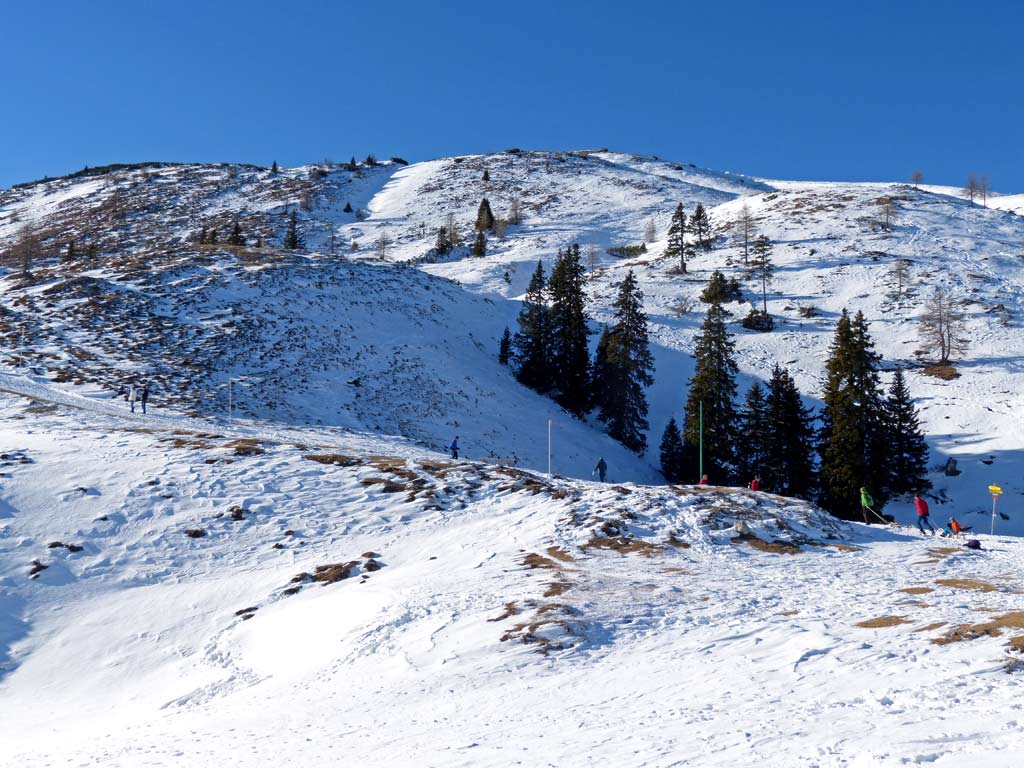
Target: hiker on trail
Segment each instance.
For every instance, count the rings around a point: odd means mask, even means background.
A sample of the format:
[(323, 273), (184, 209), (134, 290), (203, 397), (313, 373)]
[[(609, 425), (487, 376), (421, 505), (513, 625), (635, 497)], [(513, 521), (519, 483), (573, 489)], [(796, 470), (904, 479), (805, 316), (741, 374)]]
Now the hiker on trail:
[(459, 459), (459, 447), (458, 443), (459, 437), (456, 435), (450, 446), (451, 458), (456, 460)]
[(605, 482), (606, 475), (607, 469), (607, 465), (603, 457), (600, 457), (598, 462), (592, 475), (596, 472), (598, 475), (600, 482)]
[(140, 399), (142, 411), (143, 414), (146, 414), (146, 408), (149, 395), (148, 385), (143, 385), (141, 389), (140, 395)]
[(700, 479), (699, 484), (700, 485), (705, 485), (703, 486), (709, 485), (709, 479), (707, 474), (703, 474)]
[(750, 490), (756, 491), (760, 491), (760, 480), (759, 476), (755, 476), (749, 485)]
[(933, 535), (936, 531), (929, 519), (929, 508), (927, 503), (919, 494), (915, 494), (914, 499), (914, 503), (918, 518), (918, 527), (922, 534), (925, 534), (925, 524)]
[(131, 411), (133, 414), (135, 411), (135, 403), (138, 395), (137, 390), (135, 384), (132, 384), (129, 390), (127, 398), (130, 405)]
[(860, 488), (862, 515), (865, 524), (871, 524), (868, 514), (869, 510), (872, 514), (876, 514), (874, 510), (873, 511), (874, 500), (865, 487)]

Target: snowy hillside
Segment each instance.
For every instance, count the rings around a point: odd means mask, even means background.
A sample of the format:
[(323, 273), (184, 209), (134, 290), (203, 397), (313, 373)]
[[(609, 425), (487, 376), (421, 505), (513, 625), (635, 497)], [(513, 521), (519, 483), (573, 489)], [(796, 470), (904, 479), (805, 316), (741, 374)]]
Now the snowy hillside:
[(480, 463), (456, 463), (408, 444), (371, 443), (323, 429), (270, 433), (169, 415), (133, 416), (114, 406), (66, 396), (43, 382), (9, 376), (4, 387), (33, 395), (0, 394), (3, 505), (0, 512), (0, 708), (5, 762), (43, 766), (312, 765), (339, 762), (451, 766), (560, 765), (701, 765), (1013, 765), (1024, 749), (1018, 726), (1020, 685), (1015, 669), (1023, 632), (1019, 540), (983, 537), (985, 550), (838, 522), (805, 502), (735, 489), (593, 484)]

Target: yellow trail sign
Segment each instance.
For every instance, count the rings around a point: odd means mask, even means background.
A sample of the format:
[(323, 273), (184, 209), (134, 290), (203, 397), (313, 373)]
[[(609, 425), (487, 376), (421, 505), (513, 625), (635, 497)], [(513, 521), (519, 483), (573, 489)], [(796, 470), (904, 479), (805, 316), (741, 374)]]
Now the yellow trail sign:
[(997, 485), (993, 484), (988, 487), (989, 492), (994, 496), (1001, 495), (1003, 492), (1002, 488)]

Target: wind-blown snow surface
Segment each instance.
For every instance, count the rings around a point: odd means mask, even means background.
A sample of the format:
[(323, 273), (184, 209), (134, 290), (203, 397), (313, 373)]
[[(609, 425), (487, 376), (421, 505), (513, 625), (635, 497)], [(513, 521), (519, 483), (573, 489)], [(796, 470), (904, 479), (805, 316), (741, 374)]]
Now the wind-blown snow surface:
[[(38, 382), (9, 378), (4, 387), (34, 395), (0, 394), (3, 505), (0, 509), (0, 724), (4, 765), (219, 766), (363, 764), (455, 766), (557, 765), (878, 766), (906, 764), (1010, 766), (1023, 757), (1021, 685), (1008, 641), (1024, 633), (1020, 540), (984, 537), (980, 553), (950, 542), (841, 523), (802, 502), (736, 489), (610, 485), (554, 479), (486, 463), (455, 463), (408, 445), (380, 446), (318, 430), (262, 435), (258, 423), (230, 426), (165, 414), (133, 417), (112, 404), (71, 398)], [(325, 585), (303, 576), (326, 564), (351, 564), (350, 577)], [(747, 524), (753, 537), (738, 536), (735, 522)], [(48, 566), (30, 580), (32, 561)]]

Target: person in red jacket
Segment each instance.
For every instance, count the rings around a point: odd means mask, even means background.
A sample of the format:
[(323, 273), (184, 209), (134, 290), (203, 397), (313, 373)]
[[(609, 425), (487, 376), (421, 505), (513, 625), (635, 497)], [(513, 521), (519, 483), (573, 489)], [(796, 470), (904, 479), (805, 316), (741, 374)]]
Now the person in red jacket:
[(749, 485), (749, 488), (754, 491), (760, 491), (760, 478), (757, 476), (755, 476)]
[(929, 509), (927, 503), (919, 494), (915, 494), (914, 498), (914, 502), (918, 517), (918, 527), (922, 534), (925, 534), (925, 524), (933, 535), (935, 533), (935, 529), (930, 522), (929, 515)]

